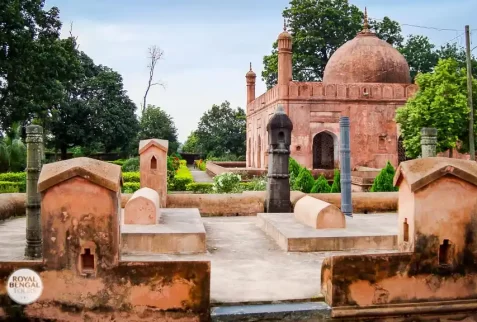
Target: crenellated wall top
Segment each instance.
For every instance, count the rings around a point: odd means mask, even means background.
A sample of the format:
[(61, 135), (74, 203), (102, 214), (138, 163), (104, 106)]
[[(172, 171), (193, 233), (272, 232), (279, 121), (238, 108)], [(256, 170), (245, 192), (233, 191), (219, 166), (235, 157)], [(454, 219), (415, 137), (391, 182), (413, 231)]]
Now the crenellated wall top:
[[(324, 101), (328, 100), (377, 101), (391, 101), (404, 102), (415, 94), (418, 90), (418, 86), (414, 84), (363, 83), (345, 84), (334, 84), (318, 82), (290, 82), (288, 89), (288, 100), (301, 100)], [(247, 114), (252, 114), (270, 105), (278, 100), (279, 92), (279, 87), (275, 86), (251, 102), (247, 106)]]

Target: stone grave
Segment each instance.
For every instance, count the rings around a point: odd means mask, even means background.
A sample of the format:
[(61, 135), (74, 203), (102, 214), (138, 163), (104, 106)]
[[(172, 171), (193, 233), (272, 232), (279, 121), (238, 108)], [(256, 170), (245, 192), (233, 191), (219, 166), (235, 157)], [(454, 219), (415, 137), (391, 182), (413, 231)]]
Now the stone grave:
[(150, 139), (139, 141), (141, 188), (133, 194), (126, 204), (122, 214), (122, 251), (127, 254), (134, 253), (177, 254), (193, 254), (206, 252), (206, 234), (199, 210), (195, 208), (165, 208), (167, 200), (167, 140)]
[[(38, 190), (41, 194), (42, 260), (0, 262), (0, 294), (3, 306), (9, 310), (0, 309), (0, 318), (16, 318), (69, 321), (76, 320), (155, 321), (172, 319), (179, 314), (186, 321), (208, 320), (210, 296), (210, 261), (150, 261), (142, 262), (121, 260), (120, 200), (122, 180), (120, 166), (88, 158), (76, 158), (44, 165), (38, 181)], [(39, 273), (44, 289), (36, 302), (20, 306), (12, 302), (7, 295), (6, 285), (8, 276), (16, 269), (27, 268)]]

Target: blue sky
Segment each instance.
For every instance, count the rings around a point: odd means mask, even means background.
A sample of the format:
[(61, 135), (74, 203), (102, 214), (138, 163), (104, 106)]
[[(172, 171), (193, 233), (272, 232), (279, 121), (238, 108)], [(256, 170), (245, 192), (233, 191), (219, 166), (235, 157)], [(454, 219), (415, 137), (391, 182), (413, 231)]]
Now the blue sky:
[[(148, 78), (147, 61), (147, 48), (152, 45), (158, 45), (164, 52), (164, 59), (157, 65), (156, 78), (166, 84), (166, 88), (154, 87), (148, 97), (148, 103), (158, 105), (169, 113), (174, 119), (179, 132), (179, 138), (182, 143), (196, 126), (202, 114), (213, 105), (228, 100), (233, 107), (239, 106), (245, 108), (246, 94), (245, 77), (250, 61), (257, 76), (257, 97), (267, 89), (260, 78), (263, 56), (270, 53), (272, 44), (282, 29), (283, 21), (281, 15), (289, 0), (80, 0), (46, 0), (46, 7), (57, 6), (60, 10), (60, 15), (66, 36), (73, 21), (73, 32), (78, 38), (80, 49), (84, 51), (99, 64), (107, 65), (122, 74), (126, 91), (138, 106), (144, 94)], [(420, 34), (428, 36), (436, 45), (440, 45), (462, 34), (466, 23), (477, 29), (477, 1), (473, 0), (451, 1), (431, 0), (352, 0), (350, 2), (363, 9), (367, 5), (369, 17), (380, 18), (387, 16), (403, 24), (407, 24), (454, 29), (459, 31), (439, 31), (402, 25), (403, 34)], [(456, 40), (460, 45), (465, 43), (461, 35)], [(472, 37), (475, 46), (477, 42), (477, 30)]]

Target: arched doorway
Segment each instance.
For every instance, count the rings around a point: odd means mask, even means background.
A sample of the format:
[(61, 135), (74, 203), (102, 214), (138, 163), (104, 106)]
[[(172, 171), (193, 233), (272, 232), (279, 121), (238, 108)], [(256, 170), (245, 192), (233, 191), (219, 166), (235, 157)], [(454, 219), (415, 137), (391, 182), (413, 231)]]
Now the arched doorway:
[(257, 168), (261, 169), (261, 139), (259, 134), (258, 138), (257, 147)]
[(325, 132), (317, 133), (313, 139), (313, 169), (334, 169), (334, 155), (335, 154), (334, 147), (334, 141), (333, 136), (329, 133)]

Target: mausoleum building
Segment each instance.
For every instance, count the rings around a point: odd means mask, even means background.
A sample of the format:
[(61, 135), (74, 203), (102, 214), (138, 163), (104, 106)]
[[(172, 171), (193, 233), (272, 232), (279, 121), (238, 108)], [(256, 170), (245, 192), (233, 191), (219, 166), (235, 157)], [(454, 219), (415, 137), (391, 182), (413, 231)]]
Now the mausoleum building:
[(297, 82), (292, 79), (292, 37), (285, 29), (278, 37), (278, 84), (259, 97), (255, 97), (255, 88), (256, 74), (251, 70), (246, 74), (247, 90), (247, 168), (266, 168), (268, 160), (267, 151), (269, 144), (266, 129), (267, 123), (280, 103), (293, 123), (293, 129), (291, 143), (291, 157), (310, 169), (331, 169), (339, 167), (339, 116), (348, 116), (350, 120), (351, 152), (351, 170), (361, 167), (383, 168), (388, 160), (395, 168), (404, 156), (403, 150), (399, 143), (399, 130), (395, 120), (395, 110), (403, 105), (417, 90), (417, 85), (412, 84), (407, 61), (397, 50), (370, 31), (365, 17), (364, 29), (352, 39), (339, 48), (331, 57), (325, 69), (322, 82)]

